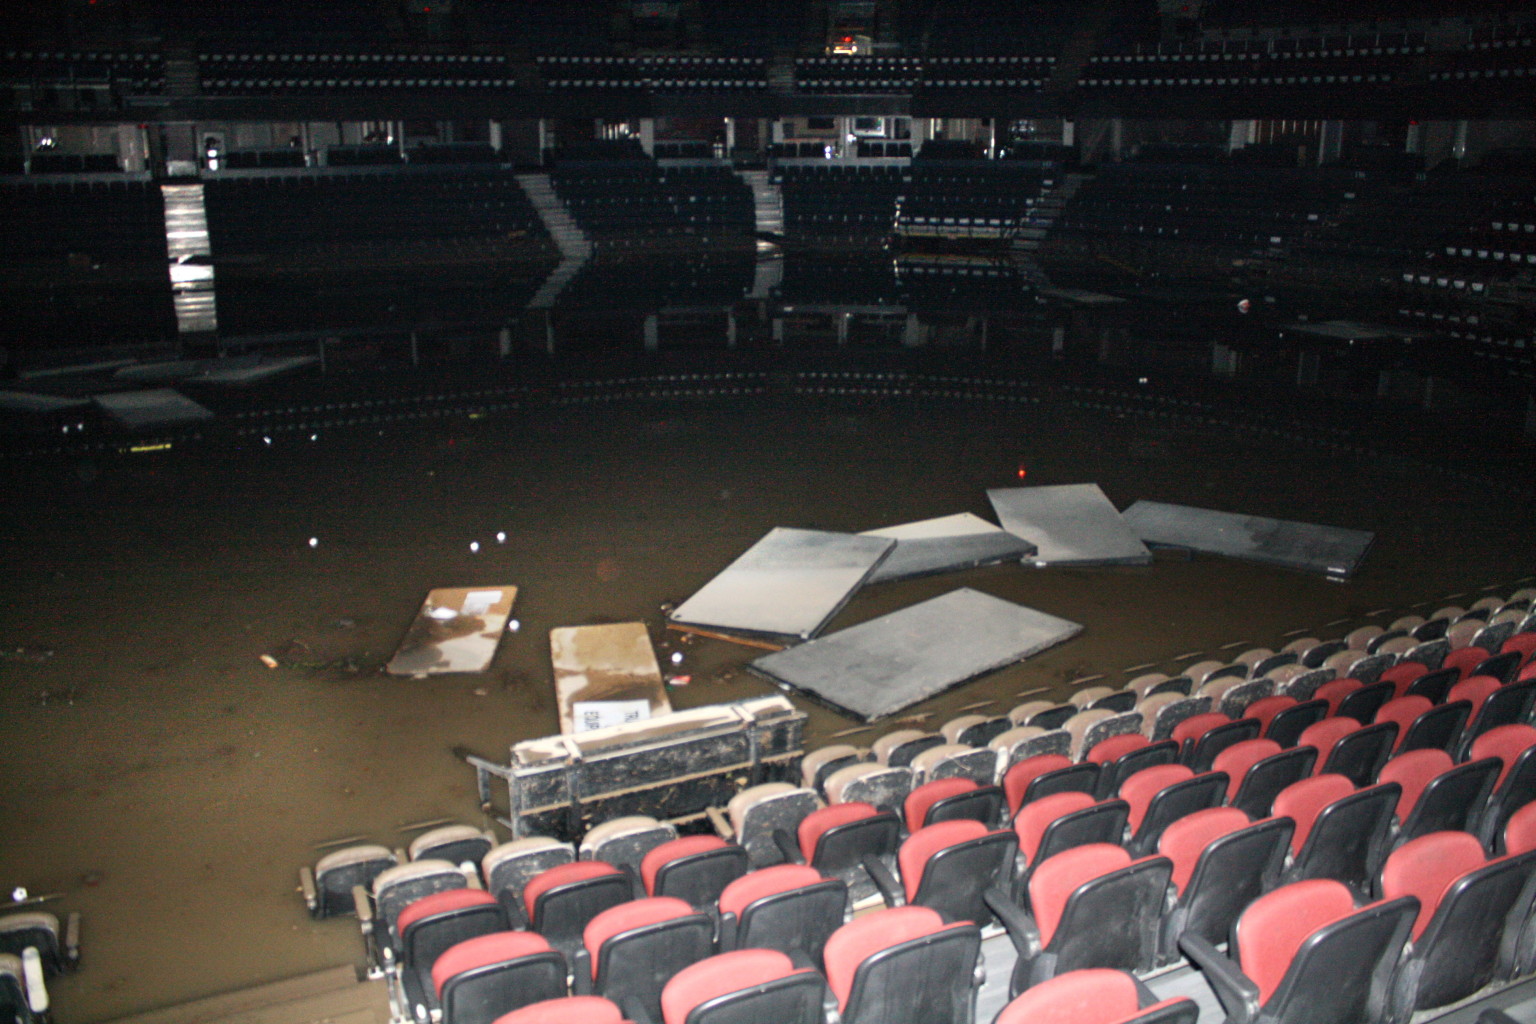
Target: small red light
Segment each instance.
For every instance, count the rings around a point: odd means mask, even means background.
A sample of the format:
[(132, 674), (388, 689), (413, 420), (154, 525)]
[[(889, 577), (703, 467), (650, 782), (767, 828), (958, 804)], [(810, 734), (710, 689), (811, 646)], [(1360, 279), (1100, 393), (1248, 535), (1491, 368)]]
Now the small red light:
[(1022, 480), (1026, 478), (1027, 474), (1027, 467), (1020, 465), (1017, 471), (1017, 477)]

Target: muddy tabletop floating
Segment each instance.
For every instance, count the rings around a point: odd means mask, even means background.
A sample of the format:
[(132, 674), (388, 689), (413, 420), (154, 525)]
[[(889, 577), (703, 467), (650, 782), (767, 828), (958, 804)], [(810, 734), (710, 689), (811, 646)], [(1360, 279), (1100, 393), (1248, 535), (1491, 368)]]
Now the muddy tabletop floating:
[(562, 734), (571, 734), (644, 720), (672, 711), (648, 631), (643, 623), (632, 622), (557, 628), (550, 631), (550, 645)]
[(1142, 500), (1133, 504), (1124, 514), (1126, 520), (1146, 543), (1266, 563), (1343, 580), (1355, 574), (1376, 536), (1371, 532)]
[(670, 614), (672, 623), (795, 641), (813, 637), (867, 579), (895, 545), (895, 540), (825, 531), (774, 528)]
[(1035, 545), (970, 513), (951, 515), (862, 532), (861, 536), (887, 538), (897, 541), (896, 546), (868, 578), (867, 583), (886, 582), (966, 569), (1008, 561), (1017, 562), (1036, 553)]
[(389, 674), (415, 676), (455, 672), (483, 672), (494, 657), (515, 601), (517, 587), (510, 585), (488, 585), (474, 587), (434, 589), (430, 591), (386, 670)]
[(799, 691), (865, 721), (875, 721), (981, 675), (1019, 661), (1080, 633), (1081, 625), (967, 588), (962, 588), (813, 641), (753, 660), (750, 667), (777, 683)]
[(1003, 529), (1036, 544), (1039, 550), (1027, 563), (1042, 567), (1150, 563), (1152, 556), (1097, 484), (1078, 484), (991, 489), (987, 493)]

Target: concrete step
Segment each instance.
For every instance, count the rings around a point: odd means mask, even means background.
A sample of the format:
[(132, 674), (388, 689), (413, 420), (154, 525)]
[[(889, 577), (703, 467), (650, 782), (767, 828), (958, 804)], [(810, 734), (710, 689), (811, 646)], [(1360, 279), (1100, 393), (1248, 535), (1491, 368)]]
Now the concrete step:
[(387, 989), (383, 981), (360, 982), (355, 968), (346, 966), (226, 993), (119, 1019), (109, 1024), (387, 1024), (390, 1017)]

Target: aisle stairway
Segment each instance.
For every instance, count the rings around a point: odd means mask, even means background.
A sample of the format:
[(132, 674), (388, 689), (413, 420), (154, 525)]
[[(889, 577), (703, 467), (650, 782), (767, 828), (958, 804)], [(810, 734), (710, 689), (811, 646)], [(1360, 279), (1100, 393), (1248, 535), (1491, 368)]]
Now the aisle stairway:
[(784, 230), (784, 215), (783, 196), (780, 187), (772, 182), (766, 170), (735, 170), (736, 175), (746, 182), (752, 191), (754, 202), (755, 230), (760, 237), (766, 235), (782, 237)]
[(590, 240), (573, 218), (553, 188), (549, 175), (543, 173), (518, 175), (516, 180), (533, 205), (560, 252), (561, 261), (528, 305), (530, 309), (550, 308), (560, 293), (591, 258), (593, 247)]

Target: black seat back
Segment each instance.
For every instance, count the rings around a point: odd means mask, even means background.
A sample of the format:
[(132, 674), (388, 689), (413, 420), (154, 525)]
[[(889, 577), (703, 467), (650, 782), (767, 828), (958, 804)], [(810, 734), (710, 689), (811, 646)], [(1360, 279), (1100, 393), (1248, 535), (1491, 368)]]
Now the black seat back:
[(1476, 833), (1486, 849), (1502, 852), (1504, 828), (1510, 816), (1526, 804), (1536, 799), (1536, 745), (1518, 754), (1504, 778), (1489, 796), (1485, 810), (1481, 817)]
[(960, 925), (888, 947), (870, 956), (857, 967), (841, 1019), (844, 1024), (882, 1024), (902, 1020), (921, 1021), (925, 1024), (970, 1024), (974, 1014), (975, 974), (981, 940), (979, 928), (973, 925)]
[(1455, 766), (1432, 779), (1424, 788), (1418, 800), (1402, 822), (1397, 839), (1399, 843), (1437, 831), (1473, 831), (1502, 768), (1498, 758), (1485, 758)]
[(929, 825), (945, 821), (965, 819), (980, 821), (990, 827), (996, 825), (1001, 817), (1004, 799), (1003, 790), (999, 786), (987, 785), (936, 801), (927, 811), (923, 824)]
[(1257, 761), (1248, 769), (1229, 803), (1256, 819), (1268, 816), (1276, 795), (1286, 787), (1311, 775), (1318, 756), (1317, 750), (1310, 746), (1294, 746)]
[(1320, 771), (1341, 774), (1348, 778), (1359, 788), (1373, 784), (1392, 752), (1398, 735), (1398, 725), (1394, 722), (1383, 722), (1361, 728), (1341, 738), (1330, 752)]
[(691, 1008), (684, 1019), (685, 1024), (763, 1024), (768, 1021), (777, 1024), (821, 1024), (827, 985), (824, 979), (815, 971), (801, 971), (707, 1000)]
[(1096, 793), (1100, 766), (1092, 762), (1079, 762), (1066, 767), (1043, 773), (1032, 780), (1026, 788), (1020, 806), (1041, 798), (1063, 792), (1082, 792), (1091, 795)]
[(1184, 760), (1197, 775), (1211, 770), (1216, 756), (1222, 751), (1239, 742), (1259, 737), (1261, 726), (1257, 719), (1241, 719), (1212, 728), (1198, 738), (1187, 751)]
[(1280, 984), (1261, 1011), (1266, 1024), (1344, 1024), (1383, 1019), (1392, 971), (1405, 945), (1420, 904), (1412, 896), (1373, 904), (1320, 929), (1301, 944)]
[(1381, 707), (1395, 696), (1395, 687), (1390, 681), (1363, 686), (1346, 695), (1340, 703), (1335, 715), (1354, 718), (1363, 725), (1370, 724)]
[(1135, 834), (1126, 847), (1133, 857), (1146, 856), (1155, 851), (1161, 835), (1169, 824), (1197, 811), (1222, 805), (1230, 781), (1224, 772), (1210, 772), (1169, 785), (1155, 794), (1149, 803)]
[(1069, 898), (1047, 946), (1032, 963), (1021, 957), (1009, 996), (1016, 996), (1023, 987), (1072, 970), (1091, 968), (1117, 968), (1133, 972), (1146, 972), (1156, 965), (1166, 896), (1173, 869), (1170, 859), (1155, 855), (1105, 874), (1078, 887)]
[(901, 821), (894, 811), (882, 811), (876, 814), (829, 828), (819, 836), (811, 860), (811, 865), (825, 874), (843, 876), (851, 872), (862, 872), (862, 861), (865, 856), (889, 857), (894, 855), (899, 845), (901, 836)]
[(631, 998), (647, 1009), (652, 1019), (661, 1019), (660, 996), (666, 982), (680, 970), (714, 953), (714, 922), (708, 914), (695, 913), (635, 928), (608, 938), (598, 952), (593, 991), (622, 1006)]
[(927, 860), (916, 892), (908, 899), (910, 904), (930, 907), (940, 913), (946, 923), (969, 921), (983, 928), (993, 922), (993, 916), (983, 900), (983, 890), (993, 886), (1005, 886), (1010, 882), (1018, 849), (1016, 835), (1009, 830), (990, 833), (941, 849)]
[(486, 965), (459, 973), (446, 980), (441, 993), (442, 1024), (491, 1024), (502, 1016), (529, 1004), (566, 995), (567, 964), (564, 957), (553, 951)]
[(1400, 1008), (1409, 1011), (1441, 1007), (1470, 995), (1498, 976), (1514, 971), (1515, 940), (1530, 915), (1531, 894), (1525, 892), (1536, 864), (1536, 850), (1518, 856), (1496, 860), (1457, 879), (1442, 896), (1437, 911), (1413, 945), (1408, 966), (1399, 972), (1396, 997)]
[(1329, 706), (1327, 700), (1308, 700), (1283, 709), (1274, 716), (1265, 732), (1265, 737), (1275, 741), (1283, 748), (1289, 748), (1296, 745), (1302, 732), (1308, 727), (1328, 716)]
[(1366, 893), (1384, 856), (1392, 818), (1402, 788), (1395, 781), (1354, 792), (1326, 806), (1318, 815), (1303, 845), (1286, 873), (1287, 882), (1315, 878), (1330, 878), (1344, 883), (1358, 893)]
[(750, 868), (747, 850), (740, 845), (728, 844), (724, 847), (698, 852), (677, 858), (659, 867), (655, 873), (653, 896), (676, 896), (700, 910), (712, 907), (722, 891), (728, 884), (746, 873)]
[(1214, 945), (1226, 942), (1239, 915), (1254, 899), (1278, 885), (1295, 826), (1290, 818), (1267, 818), (1218, 838), (1207, 846), (1164, 925), (1164, 952), (1176, 956), (1178, 936), (1188, 933), (1196, 934)]
[(1095, 792), (1098, 799), (1106, 799), (1117, 793), (1121, 784), (1132, 775), (1146, 768), (1177, 763), (1180, 746), (1174, 740), (1166, 740), (1147, 745), (1131, 751), (1112, 762), (1101, 767)]
[(1432, 704), (1440, 704), (1444, 702), (1452, 685), (1459, 681), (1460, 673), (1455, 667), (1429, 672), (1415, 680), (1404, 690), (1404, 695), (1414, 695), (1423, 696), (1430, 700)]
[(732, 948), (767, 948), (789, 953), (800, 950), (820, 969), (826, 939), (843, 924), (848, 902), (848, 886), (839, 879), (829, 878), (818, 884), (763, 897), (745, 907), (736, 923)]
[(1505, 684), (1490, 694), (1470, 724), (1464, 728), (1460, 742), (1460, 752), (1464, 756), (1469, 752), (1473, 741), (1479, 736), (1493, 728), (1504, 725), (1529, 722), (1533, 707), (1536, 703), (1536, 677)]
[(1471, 713), (1471, 704), (1467, 701), (1456, 701), (1435, 706), (1417, 717), (1408, 727), (1399, 746), (1400, 751), (1432, 748), (1445, 750), (1454, 757), (1464, 727)]

